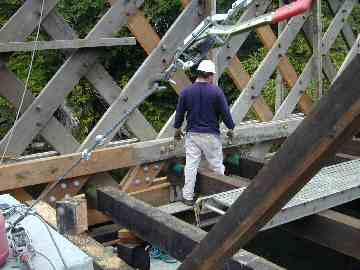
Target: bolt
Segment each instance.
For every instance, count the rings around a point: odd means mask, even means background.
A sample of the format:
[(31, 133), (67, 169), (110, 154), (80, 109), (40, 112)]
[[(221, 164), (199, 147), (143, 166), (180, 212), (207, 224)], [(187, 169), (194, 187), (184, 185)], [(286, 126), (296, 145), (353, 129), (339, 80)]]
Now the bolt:
[(41, 106), (39, 105), (35, 107), (35, 108), (37, 112), (41, 111)]
[(146, 182), (150, 182), (151, 178), (150, 177), (146, 177), (145, 180)]
[(162, 45), (161, 48), (161, 50), (165, 52), (167, 49), (165, 45)]
[(159, 165), (155, 165), (154, 168), (156, 170), (157, 170), (161, 167)]
[(126, 96), (122, 98), (123, 102), (127, 102), (128, 101), (128, 97)]
[(139, 179), (135, 179), (134, 184), (136, 185), (140, 185), (141, 184), (141, 180)]
[(144, 172), (148, 172), (149, 169), (148, 166), (146, 166), (143, 168)]
[(36, 125), (37, 127), (41, 127), (43, 125), (41, 123), (37, 122)]
[(68, 194), (65, 194), (65, 198), (64, 196), (65, 200), (71, 199), (70, 198), (72, 197)]
[(75, 181), (73, 182), (75, 183), (73, 183), (75, 187), (79, 187), (80, 186), (80, 182), (77, 180)]
[(67, 184), (66, 183), (62, 183), (61, 186), (62, 189), (66, 189), (67, 188)]
[(49, 199), (49, 201), (53, 203), (54, 202), (56, 201), (56, 197), (54, 196), (50, 196)]

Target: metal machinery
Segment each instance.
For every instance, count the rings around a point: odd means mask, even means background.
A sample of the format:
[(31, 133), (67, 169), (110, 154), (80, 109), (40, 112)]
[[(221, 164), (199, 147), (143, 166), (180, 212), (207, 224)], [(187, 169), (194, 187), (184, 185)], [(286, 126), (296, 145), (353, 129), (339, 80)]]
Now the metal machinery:
[[(34, 210), (24, 220), (7, 232), (5, 231), (5, 227), (0, 226), (0, 245), (2, 254), (6, 255), (6, 250), (9, 256), (6, 260), (4, 255), (1, 258), (1, 262), (5, 262), (2, 269), (7, 270), (7, 269), (40, 270), (58, 270), (62, 269), (75, 270), (93, 270), (93, 260), (78, 248), (58, 233), (39, 217)], [(18, 216), (23, 214), (27, 207), (21, 204), (9, 195), (0, 195), (0, 205), (5, 218), (3, 224), (9, 227), (15, 220)], [(7, 239), (2, 237), (7, 235)]]

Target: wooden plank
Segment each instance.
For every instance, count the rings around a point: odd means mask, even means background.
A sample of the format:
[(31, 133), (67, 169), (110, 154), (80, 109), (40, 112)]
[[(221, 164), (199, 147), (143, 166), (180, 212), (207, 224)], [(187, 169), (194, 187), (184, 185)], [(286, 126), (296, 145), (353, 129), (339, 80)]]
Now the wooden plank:
[[(249, 110), (255, 99), (255, 98), (259, 96), (266, 82), (274, 72), (282, 57), (286, 52), (295, 38), (297, 34), (301, 29), (302, 26), (309, 15), (307, 12), (305, 15), (292, 18), (289, 22), (282, 33), (279, 38), (263, 60), (246, 87), (235, 102), (231, 109), (232, 114), (235, 122), (238, 123), (243, 120)], [(285, 76), (282, 77), (286, 80)]]
[(329, 210), (282, 226), (280, 228), (295, 235), (306, 239), (318, 244), (334, 250), (343, 254), (354, 258), (360, 260), (360, 252), (358, 248), (358, 244), (360, 240), (360, 220), (350, 216), (348, 216), (332, 210)]
[[(41, 0), (27, 0), (16, 12), (6, 23), (0, 30), (0, 39), (2, 42), (17, 41), (23, 41), (25, 37), (29, 36), (33, 31), (36, 24), (38, 24), (40, 17), (40, 13), (42, 2)], [(59, 0), (48, 0), (44, 2), (43, 19), (44, 20), (50, 12), (54, 9), (56, 5)], [(34, 22), (32, 23), (25, 23), (27, 22)], [(16, 31), (13, 30), (16, 29)]]
[[(356, 38), (352, 30), (351, 26), (347, 23), (345, 23), (343, 28), (342, 30), (342, 34), (347, 44), (348, 48), (351, 48), (355, 42)], [(336, 14), (339, 10), (341, 6), (341, 1), (333, 0), (328, 0), (325, 2), (327, 2), (334, 16), (336, 15)]]
[[(244, 68), (238, 57), (234, 57), (231, 62), (228, 68), (230, 77), (238, 89), (244, 89), (251, 78)], [(260, 95), (261, 96), (257, 97), (253, 105), (255, 111), (259, 117), (262, 121), (270, 121), (273, 117), (273, 113), (269, 106), (266, 103), (265, 99)]]
[(106, 47), (132, 45), (136, 45), (136, 38), (110, 38), (88, 39), (60, 40), (47, 41), (43, 41), (17, 42), (8, 42), (6, 43), (0, 42), (0, 53), (9, 52), (24, 52), (33, 51), (35, 47), (37, 51), (46, 50), (73, 49), (87, 48)]
[[(71, 178), (109, 171), (120, 168), (128, 167), (163, 160), (167, 160), (176, 156), (184, 154), (183, 143), (174, 144), (173, 138), (159, 139), (151, 141), (135, 143), (128, 145), (94, 150), (91, 160), (87, 161), (82, 161), (66, 178)], [(64, 173), (75, 161), (81, 157), (81, 153), (71, 153), (73, 154), (64, 155), (0, 166), (0, 190), (6, 190), (54, 181)], [(304, 118), (296, 117), (285, 120), (274, 122), (267, 122), (239, 126), (234, 131), (234, 138), (230, 146), (227, 142), (227, 138), (225, 134), (222, 135), (222, 140), (225, 148), (234, 147), (244, 144), (248, 144), (266, 140), (271, 140), (275, 138), (285, 137), (292, 133)]]
[[(205, 236), (206, 232), (177, 218), (147, 204), (133, 198), (126, 194), (115, 189), (103, 188), (98, 191), (100, 211), (112, 216), (114, 222), (128, 229), (139, 237), (166, 251), (172, 256), (182, 262), (191, 251)], [(226, 263), (226, 269), (255, 269), (259, 270), (264, 269), (279, 269), (279, 267), (259, 257), (244, 250), (242, 250)]]
[[(316, 109), (302, 123), (299, 127), (287, 140), (279, 151), (255, 178), (249, 186), (205, 238), (192, 252), (178, 269), (196, 269), (200, 270), (213, 269), (223, 265), (227, 259), (254, 237), (257, 232), (317, 173), (323, 160), (332, 155), (343, 142), (357, 132), (360, 124), (360, 93), (357, 86), (360, 82), (360, 77), (355, 75), (360, 71), (360, 58), (358, 55), (331, 88), (328, 95), (321, 99)], [(332, 114), (328, 115), (330, 110)]]
[[(276, 113), (274, 119), (280, 119), (290, 113), (294, 110), (298, 101), (301, 103), (301, 99), (299, 99), (306, 90), (305, 89), (309, 84), (311, 79), (314, 77), (314, 66), (316, 66), (316, 54), (313, 54), (308, 62), (305, 67), (298, 81), (297, 81), (287, 97)], [(352, 9), (354, 8), (355, 2), (354, 0), (345, 0), (335, 17), (332, 21), (330, 25), (324, 35), (321, 42), (322, 46), (322, 53), (327, 54), (335, 41), (345, 23), (346, 19), (351, 13)], [(263, 157), (269, 150), (271, 146), (270, 144), (264, 144), (255, 147), (257, 148), (252, 149), (252, 156), (259, 157)], [(314, 36), (305, 29), (304, 28), (304, 33), (308, 40), (312, 40)], [(313, 42), (309, 42), (310, 44)]]
[[(12, 143), (9, 147), (8, 152), (13, 153), (21, 152), (32, 140), (44, 126), (47, 121), (48, 121), (67, 95), (79, 81), (89, 70), (92, 65), (97, 60), (98, 54), (92, 50), (84, 49), (72, 55), (62, 66), (50, 81), (32, 104), (14, 125), (14, 131), (12, 134)], [(127, 22), (127, 18), (126, 14), (130, 12), (136, 12), (137, 8), (132, 1), (128, 2), (124, 0), (120, 0), (113, 6), (109, 10), (88, 35), (87, 38), (91, 38), (106, 37), (110, 36)], [(3, 139), (0, 144), (0, 149), (3, 149), (10, 134), (8, 133)]]
[[(58, 151), (63, 154), (70, 153), (74, 151), (79, 145), (75, 138), (71, 134), (55, 117), (51, 117), (45, 129), (41, 130), (41, 134), (46, 141), (54, 147)], [(0, 95), (7, 99), (17, 110), (20, 105), (20, 101), (25, 87), (23, 83), (11, 72), (4, 66), (0, 66), (0, 80), (3, 84), (0, 84)], [(23, 104), (21, 112), (24, 112), (31, 104), (35, 99), (30, 90), (25, 92), (25, 98)], [(19, 153), (12, 153), (16, 156), (22, 154), (18, 152)]]
[(237, 177), (236, 178), (217, 174), (208, 169), (203, 169), (203, 168), (198, 171), (199, 177), (197, 181), (197, 185), (199, 186), (199, 191), (201, 195), (209, 195), (224, 192), (235, 188), (239, 188), (247, 186), (250, 182), (250, 180), (245, 178)]
[[(292, 88), (298, 80), (298, 76), (294, 68), (291, 64), (287, 56), (282, 56), (278, 66), (279, 71), (283, 77), (284, 81)], [(270, 26), (263, 26), (256, 29), (256, 31), (261, 41), (267, 49), (272, 49), (275, 44), (277, 40), (276, 36), (272, 30)], [(299, 104), (303, 112), (307, 114), (311, 111), (312, 107), (312, 101), (310, 97), (305, 94), (299, 99)]]
[[(129, 266), (114, 254), (109, 253), (102, 245), (92, 238), (86, 233), (83, 233), (79, 235), (63, 235), (71, 242), (91, 257), (93, 258), (95, 265), (101, 269), (106, 270), (112, 270), (116, 269), (127, 270), (133, 269)], [(36, 212), (50, 225), (56, 230), (57, 227), (55, 210), (49, 205), (43, 202), (41, 202), (35, 206)]]
[[(99, 63), (95, 63), (91, 69), (86, 75), (86, 78), (93, 87), (95, 88), (108, 104), (112, 104), (113, 102), (118, 96), (122, 90), (103, 66)], [(51, 37), (55, 39), (75, 39), (79, 37), (75, 32), (59, 14), (54, 10), (44, 21), (42, 26)], [(139, 139), (144, 140), (152, 139), (156, 134), (155, 130), (137, 108), (129, 118), (126, 125), (133, 134)], [(70, 56), (69, 52), (65, 52), (66, 55)]]

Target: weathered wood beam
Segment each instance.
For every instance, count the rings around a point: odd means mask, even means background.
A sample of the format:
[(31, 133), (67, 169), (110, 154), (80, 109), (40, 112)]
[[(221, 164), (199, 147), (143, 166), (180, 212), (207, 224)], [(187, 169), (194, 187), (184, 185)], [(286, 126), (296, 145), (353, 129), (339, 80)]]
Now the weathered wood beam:
[(302, 123), (299, 127), (287, 140), (279, 151), (254, 179), (250, 185), (205, 238), (193, 251), (179, 268), (179, 270), (188, 269), (195, 269), (202, 270), (213, 269), (223, 265), (227, 259), (246, 244), (316, 173), (321, 167), (322, 161), (333, 154), (340, 145), (358, 131), (360, 123), (360, 93), (357, 88), (360, 83), (360, 77), (355, 75), (360, 71), (360, 56), (357, 56), (332, 86), (327, 96), (321, 99), (317, 107)]
[(231, 189), (244, 187), (249, 185), (250, 181), (249, 179), (237, 177), (235, 178), (223, 175), (220, 175), (208, 169), (201, 168), (203, 169), (199, 169), (198, 174), (197, 184), (199, 188), (200, 195), (209, 195), (223, 192), (231, 190)]
[[(60, 106), (66, 96), (86, 73), (88, 72), (97, 59), (98, 54), (90, 49), (84, 49), (76, 52), (66, 61), (55, 75), (48, 83), (33, 103), (28, 108), (15, 124), (12, 134), (12, 144), (9, 145), (8, 152), (12, 153), (23, 152), (18, 150), (26, 147), (45, 125), (59, 106)], [(120, 0), (109, 9), (102, 19), (98, 22), (94, 28), (87, 36), (88, 39), (103, 37), (107, 37), (111, 36), (127, 22), (127, 18), (126, 14), (137, 11), (137, 6), (139, 2)], [(3, 149), (11, 133), (8, 133), (0, 143), (0, 149)]]
[[(311, 79), (314, 78), (314, 66), (316, 66), (316, 54), (313, 54), (303, 70), (303, 71), (299, 78), (295, 83), (292, 89), (276, 113), (274, 118), (275, 120), (284, 118), (295, 109), (298, 102), (301, 104), (301, 99), (305, 96), (302, 94), (306, 92), (306, 88), (310, 83)], [(322, 38), (322, 53), (327, 54), (335, 41), (346, 21), (346, 19), (350, 14), (355, 5), (355, 0), (346, 0), (344, 2)], [(263, 157), (269, 150), (271, 146), (270, 144), (263, 144), (261, 145), (257, 145), (252, 151), (252, 155), (258, 157)], [(308, 40), (312, 40), (312, 34), (306, 30), (311, 30), (312, 25), (308, 25), (304, 29), (305, 34)]]
[[(94, 174), (96, 173), (110, 171), (115, 169), (134, 166), (172, 158), (178, 155), (183, 155), (184, 151), (182, 143), (174, 144), (173, 138), (166, 138), (143, 142), (122, 146), (99, 149), (94, 151), (91, 160), (81, 162), (66, 178), (72, 178)], [(64, 173), (77, 159), (81, 157), (81, 153), (73, 153), (71, 154), (41, 159), (0, 166), (0, 190), (6, 190), (54, 181)], [(229, 145), (225, 135), (221, 136), (225, 148), (234, 147), (241, 145), (246, 144), (286, 137), (294, 131), (304, 118), (301, 117), (296, 117), (274, 122), (265, 122), (240, 126), (235, 129), (233, 143)]]
[[(113, 78), (99, 62), (97, 62), (92, 67), (90, 71), (85, 75), (87, 80), (104, 99), (108, 104), (112, 104), (122, 90)], [(52, 11), (44, 21), (42, 25), (43, 29), (54, 39), (75, 39), (79, 38), (75, 31), (71, 28), (61, 15), (59, 15), (56, 11)], [(145, 118), (138, 109), (136, 109), (126, 123), (127, 128), (139, 139), (144, 140), (152, 139), (156, 134), (155, 130)], [(64, 51), (65, 56), (71, 56), (71, 51)], [(73, 151), (78, 148), (76, 147)]]
[(289, 20), (289, 22), (271, 49), (263, 60), (260, 65), (257, 69), (249, 82), (246, 87), (242, 92), (235, 102), (231, 109), (232, 114), (235, 122), (238, 123), (242, 121), (246, 115), (254, 101), (256, 97), (260, 95), (263, 88), (266, 82), (271, 76), (274, 72), (282, 57), (286, 52), (301, 29), (304, 23), (308, 17), (310, 13), (305, 13), (304, 15), (295, 17)]
[(346, 255), (360, 260), (360, 251), (358, 247), (358, 244), (360, 240), (360, 220), (350, 216), (348, 216), (332, 210), (328, 210), (315, 215), (304, 218), (298, 221), (281, 226), (280, 228), (285, 230), (299, 237), (307, 239), (318, 244), (334, 250)]
[(110, 38), (88, 39), (60, 40), (45, 41), (41, 41), (19, 42), (8, 42), (6, 43), (0, 42), (0, 53), (9, 52), (26, 52), (34, 50), (35, 47), (37, 51), (38, 50), (48, 50), (71, 49), (103, 47), (123, 46), (128, 45), (136, 45), (136, 39), (131, 37), (124, 38)]
[[(41, 2), (37, 0), (27, 0), (17, 11), (6, 23), (0, 30), (0, 38), (2, 42), (11, 41), (23, 41), (23, 37), (29, 36), (33, 32), (34, 28), (34, 24), (30, 23), (24, 23), (24, 17), (28, 21), (33, 21), (36, 25), (39, 21), (40, 17)], [(55, 7), (59, 0), (49, 0), (44, 2), (43, 21), (47, 16)], [(16, 31), (13, 30), (15, 26)]]
[[(186, 257), (205, 236), (206, 232), (200, 229), (147, 204), (136, 199), (116, 189), (106, 188), (98, 189), (99, 210), (111, 216), (116, 223), (128, 229), (134, 233), (139, 237), (157, 246), (166, 251), (172, 256), (182, 262)], [(280, 269), (279, 267), (259, 257), (244, 250), (242, 250), (226, 263), (227, 269), (255, 269), (260, 270)]]

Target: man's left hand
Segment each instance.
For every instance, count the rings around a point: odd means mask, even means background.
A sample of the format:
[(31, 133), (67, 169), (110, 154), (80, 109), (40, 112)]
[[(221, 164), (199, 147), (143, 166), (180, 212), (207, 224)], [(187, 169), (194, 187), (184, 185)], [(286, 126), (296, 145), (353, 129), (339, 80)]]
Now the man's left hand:
[(181, 129), (176, 129), (175, 132), (174, 138), (176, 141), (180, 141), (183, 137), (184, 135)]

